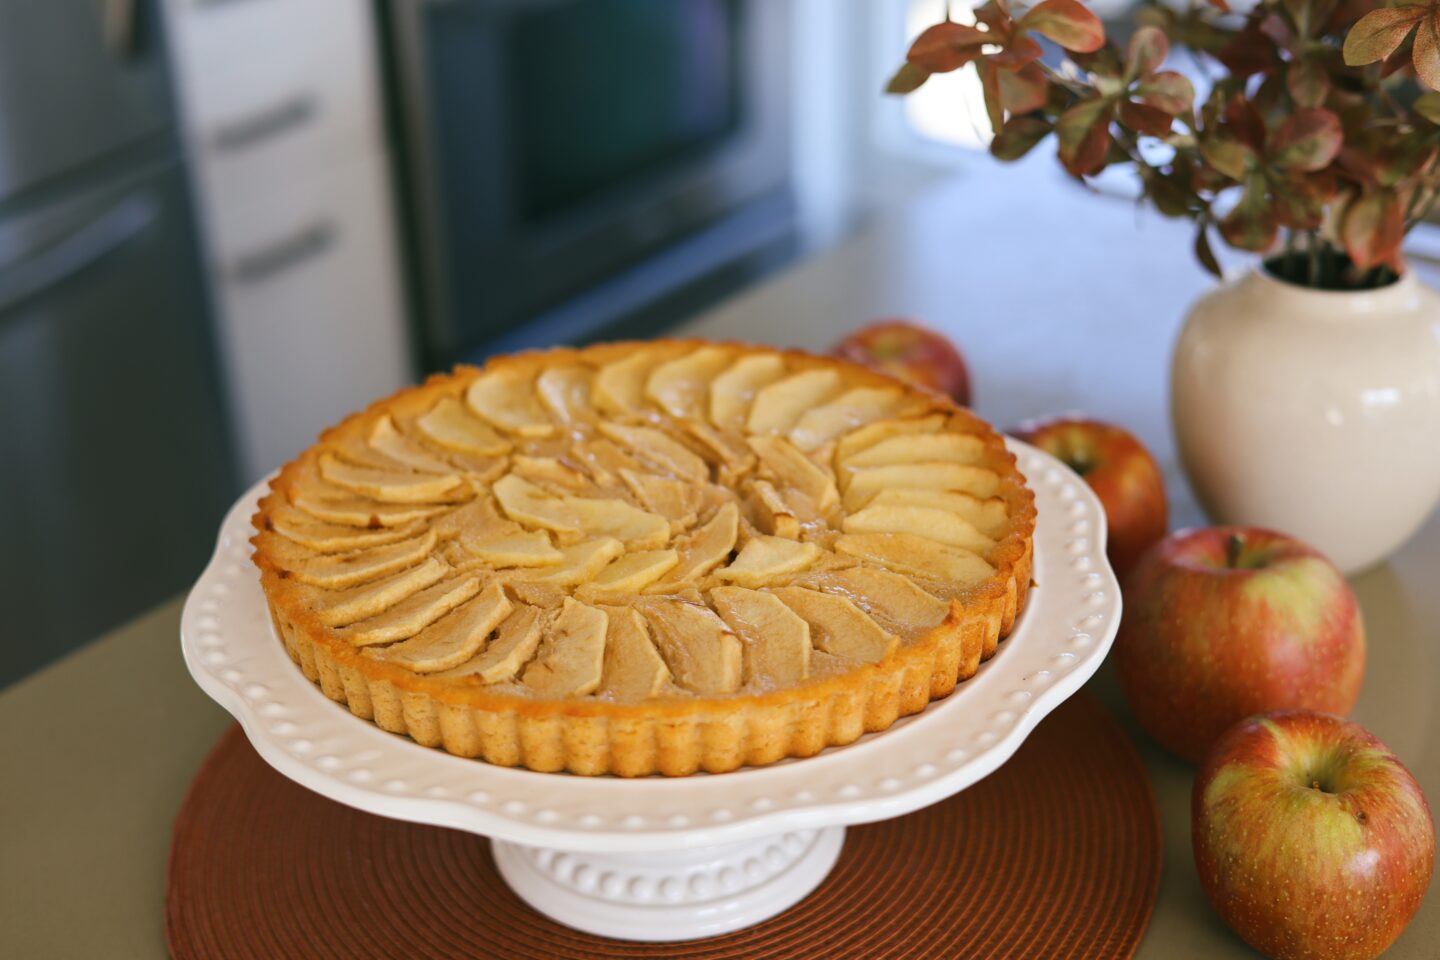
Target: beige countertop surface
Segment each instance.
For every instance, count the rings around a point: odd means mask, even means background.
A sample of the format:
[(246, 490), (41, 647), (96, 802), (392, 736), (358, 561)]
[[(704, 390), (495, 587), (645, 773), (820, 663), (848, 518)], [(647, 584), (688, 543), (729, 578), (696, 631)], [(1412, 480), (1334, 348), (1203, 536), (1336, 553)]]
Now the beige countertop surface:
[[(821, 349), (850, 328), (878, 315), (912, 315), (954, 336), (971, 362), (978, 411), (1003, 428), (1026, 416), (1077, 408), (1130, 425), (1165, 464), (1177, 525), (1200, 522), (1176, 469), (1164, 398), (1169, 349), (1182, 315), (1208, 281), (1190, 262), (1188, 226), (1142, 216), (1124, 202), (1090, 197), (1031, 166), (938, 185), (915, 202), (862, 230), (852, 239), (704, 315), (685, 332)], [(178, 635), (180, 597), (0, 693), (0, 955), (17, 957), (156, 958), (165, 956), (162, 928), (163, 885), (171, 823), (196, 767), (230, 719), (190, 681), (180, 658)], [(1369, 634), (1368, 674), (1355, 717), (1389, 744), (1411, 768), (1434, 806), (1440, 799), (1440, 520), (1439, 514), (1392, 560), (1354, 579)], [(1218, 958), (1255, 956), (1213, 914), (1199, 890), (1189, 846), (1190, 767), (1163, 754), (1129, 723), (1107, 666), (1089, 685), (1130, 728), (1152, 777), (1161, 813), (1166, 861), (1155, 914), (1140, 950), (1141, 958)], [(1417, 917), (1386, 957), (1433, 960), (1440, 955), (1440, 882), (1435, 882)]]

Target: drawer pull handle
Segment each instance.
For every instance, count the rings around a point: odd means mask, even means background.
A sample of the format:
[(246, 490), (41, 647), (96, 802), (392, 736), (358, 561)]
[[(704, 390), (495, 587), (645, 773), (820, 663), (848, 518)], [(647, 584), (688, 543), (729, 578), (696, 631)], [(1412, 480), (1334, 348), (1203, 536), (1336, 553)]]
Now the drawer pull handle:
[(211, 142), (219, 152), (232, 152), (242, 150), (311, 121), (316, 113), (316, 104), (313, 98), (307, 95), (298, 95), (252, 115), (221, 126), (216, 131)]
[(320, 254), (333, 245), (336, 231), (329, 223), (321, 222), (307, 227), (263, 250), (239, 257), (232, 268), (232, 276), (237, 281), (248, 284), (264, 282)]

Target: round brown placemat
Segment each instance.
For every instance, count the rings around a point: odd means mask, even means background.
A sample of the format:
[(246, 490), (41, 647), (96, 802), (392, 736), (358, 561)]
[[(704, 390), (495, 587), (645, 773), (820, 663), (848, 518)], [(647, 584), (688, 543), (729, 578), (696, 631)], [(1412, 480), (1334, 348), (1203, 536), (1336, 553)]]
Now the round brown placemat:
[(1162, 865), (1158, 820), (1147, 774), (1123, 732), (1096, 702), (1083, 693), (1057, 709), (995, 775), (950, 799), (900, 819), (850, 828), (836, 868), (815, 892), (788, 912), (749, 930), (684, 944), (636, 944), (578, 933), (537, 914), (516, 897), (498, 876), (484, 837), (378, 817), (343, 806), (302, 788), (263, 763), (237, 726), (223, 736), (198, 773), (176, 820), (167, 879), (166, 938), (176, 960), (311, 958), (639, 958), (809, 958), (874, 960), (969, 957), (1121, 958), (1133, 955), (1151, 915)]

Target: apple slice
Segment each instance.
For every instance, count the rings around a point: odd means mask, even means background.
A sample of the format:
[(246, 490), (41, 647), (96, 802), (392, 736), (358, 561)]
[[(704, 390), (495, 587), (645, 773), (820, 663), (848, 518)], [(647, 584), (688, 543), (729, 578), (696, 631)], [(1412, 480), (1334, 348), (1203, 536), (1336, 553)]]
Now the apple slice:
[(742, 680), (742, 647), (739, 640), (716, 614), (704, 605), (681, 600), (655, 598), (642, 601), (640, 609), (651, 629), (657, 647), (676, 682), (682, 687), (695, 693), (708, 696), (730, 693), (738, 689)]
[(813, 543), (797, 541), (775, 536), (762, 536), (751, 537), (730, 565), (717, 571), (716, 577), (741, 586), (758, 587), (773, 581), (778, 577), (802, 571), (815, 562), (821, 554), (821, 549)]
[(400, 433), (390, 415), (385, 413), (372, 424), (367, 441), (372, 448), (389, 458), (412, 469), (423, 473), (452, 474), (458, 472), (451, 464), (432, 455), (419, 444)]
[(312, 602), (317, 617), (327, 626), (340, 627), (371, 617), (399, 603), (413, 594), (433, 585), (451, 572), (450, 566), (432, 555), (419, 564), (377, 581), (337, 591), (318, 591)]
[(793, 509), (771, 483), (763, 480), (756, 480), (749, 484), (749, 496), (748, 500), (752, 517), (761, 531), (774, 536), (798, 540), (801, 528)]
[(666, 578), (646, 589), (651, 593), (675, 590), (687, 584), (691, 584), (712, 571), (728, 558), (736, 543), (739, 527), (739, 510), (733, 502), (728, 502), (719, 507), (712, 518), (676, 544), (679, 561)]
[(608, 617), (604, 611), (567, 597), (560, 612), (546, 627), (544, 639), (535, 657), (524, 670), (520, 681), (542, 696), (557, 698), (584, 696), (596, 690), (601, 682)]
[(612, 537), (579, 542), (560, 551), (565, 557), (559, 564), (536, 571), (522, 570), (511, 575), (517, 579), (527, 580), (559, 587), (572, 587), (591, 580), (607, 565), (623, 553), (624, 549), (622, 542)]
[(569, 493), (576, 493), (593, 490), (594, 486), (589, 477), (579, 468), (556, 457), (529, 456), (517, 454), (510, 459), (512, 473), (541, 487)]
[(539, 401), (554, 418), (564, 424), (571, 424), (584, 419), (593, 411), (590, 399), (595, 374), (589, 368), (579, 365), (548, 367), (537, 376), (535, 389)]
[(889, 631), (907, 637), (916, 636), (942, 623), (949, 614), (949, 603), (923, 590), (909, 578), (884, 570), (860, 566), (808, 575), (802, 585), (811, 585), (825, 592), (842, 595), (853, 602)]
[(709, 410), (710, 420), (717, 426), (723, 428), (739, 428), (743, 425), (756, 393), (761, 389), (779, 380), (785, 373), (785, 362), (780, 356), (772, 354), (742, 356), (724, 372), (715, 377), (711, 384)]
[(466, 552), (495, 568), (548, 566), (564, 561), (565, 555), (553, 546), (549, 534), (542, 530), (528, 531), (517, 523), (498, 517), (484, 517), (476, 519), (462, 527), (459, 533), (459, 542)]
[(537, 398), (532, 375), (523, 366), (503, 365), (483, 373), (472, 382), (466, 393), (466, 402), (474, 413), (500, 430), (524, 437), (547, 437), (555, 432), (555, 425)]
[(602, 675), (602, 685), (598, 692), (600, 696), (619, 701), (635, 701), (657, 696), (671, 679), (670, 672), (651, 639), (643, 617), (635, 609), (628, 607), (603, 607), (609, 618)]
[(893, 437), (932, 433), (941, 429), (945, 419), (943, 415), (938, 413), (914, 418), (890, 418), (869, 423), (838, 439), (835, 454), (836, 463), (842, 464), (861, 451)]
[(949, 490), (969, 493), (982, 499), (994, 496), (999, 490), (999, 478), (994, 472), (980, 467), (950, 463), (914, 463), (845, 471), (840, 476), (844, 492), (843, 501), (847, 512), (856, 512), (883, 490), (896, 488)]
[(567, 498), (554, 495), (512, 473), (503, 477), (493, 485), (492, 490), (502, 510), (513, 520), (530, 527), (541, 527), (564, 534), (577, 535), (583, 531), (583, 522), (579, 514), (570, 506)]
[(864, 663), (874, 663), (883, 660), (899, 646), (898, 637), (883, 628), (861, 609), (844, 597), (799, 587), (776, 587), (769, 590), (809, 625), (811, 642), (815, 648), (835, 656)]
[(417, 673), (431, 673), (451, 669), (469, 660), (478, 652), (494, 629), (511, 611), (512, 605), (499, 584), (492, 581), (477, 595), (409, 639), (387, 647), (367, 651), (368, 656), (405, 666)]
[(416, 426), (424, 436), (443, 447), (464, 453), (480, 456), (502, 456), (510, 450), (511, 444), (488, 424), (472, 415), (456, 397), (445, 396), (430, 411), (416, 420)]
[(844, 462), (844, 466), (851, 468), (877, 467), (925, 462), (936, 463), (972, 464), (984, 455), (985, 443), (978, 436), (944, 432), (893, 437), (856, 453)]
[(744, 674), (746, 683), (782, 687), (798, 683), (808, 677), (811, 648), (810, 629), (807, 623), (773, 594), (737, 587), (721, 586), (712, 590), (710, 596), (717, 612), (744, 645)]
[(731, 363), (731, 349), (715, 345), (707, 345), (660, 364), (650, 374), (645, 387), (645, 395), (676, 420), (700, 416), (708, 393), (711, 381)]
[(465, 574), (449, 577), (425, 589), (421, 590), (374, 616), (334, 631), (340, 636), (360, 647), (403, 640), (413, 636), (461, 604), (471, 599), (480, 591), (481, 581), (478, 576)]
[(404, 526), (442, 512), (449, 507), (445, 504), (403, 504), (379, 503), (370, 499), (347, 496), (325, 497), (306, 490), (297, 489), (290, 492), (290, 502), (298, 510), (326, 523), (373, 530)]
[(727, 468), (733, 476), (745, 472), (754, 465), (755, 457), (740, 434), (736, 431), (718, 429), (707, 422), (699, 420), (688, 420), (684, 422), (685, 430), (699, 442), (709, 462)]
[(873, 501), (870, 505), (846, 517), (843, 522), (843, 530), (847, 533), (908, 533), (983, 554), (994, 546), (995, 541), (979, 531), (969, 522), (953, 512), (929, 507), (876, 505)]
[(600, 432), (637, 456), (678, 478), (696, 481), (709, 480), (709, 470), (704, 460), (682, 444), (658, 429), (607, 422), (600, 422), (599, 427)]
[(768, 385), (757, 391), (749, 412), (746, 429), (751, 434), (784, 434), (793, 428), (802, 415), (834, 394), (839, 384), (839, 373), (832, 368), (823, 367), (796, 373)]
[(512, 680), (523, 665), (533, 657), (541, 641), (544, 621), (542, 610), (534, 606), (522, 604), (515, 607), (506, 619), (496, 628), (494, 638), (479, 654), (455, 667), (438, 674), (445, 679), (475, 677), (485, 684), (503, 683)]
[(565, 504), (579, 519), (584, 534), (590, 537), (614, 537), (631, 549), (642, 550), (663, 547), (670, 540), (670, 524), (664, 517), (641, 509), (619, 499), (588, 499), (576, 497), (566, 497)]
[(322, 554), (336, 553), (375, 547), (418, 535), (423, 529), (419, 523), (413, 522), (401, 526), (364, 529), (354, 525), (334, 524), (315, 520), (311, 515), (284, 501), (272, 508), (268, 517), (268, 527), (288, 540)]
[(463, 484), (463, 478), (455, 473), (440, 475), (381, 470), (372, 468), (355, 466), (340, 460), (327, 450), (319, 457), (319, 472), (324, 479), (340, 487), (379, 501), (398, 503), (422, 503), (434, 501), (447, 495)]
[(696, 521), (700, 498), (696, 486), (692, 483), (622, 468), (619, 475), (626, 486), (648, 511), (665, 517), (671, 522), (672, 530), (684, 529)]
[(331, 590), (339, 590), (375, 580), (400, 570), (411, 567), (430, 555), (435, 549), (437, 538), (434, 530), (427, 530), (417, 536), (378, 547), (338, 554), (298, 557), (288, 566), (289, 572), (297, 581)]
[(911, 534), (884, 533), (880, 534), (846, 534), (836, 539), (834, 546), (838, 552), (877, 564), (900, 573), (952, 585), (971, 585), (994, 575), (994, 567), (974, 553)]
[(839, 497), (833, 475), (819, 466), (794, 445), (783, 438), (769, 436), (749, 437), (749, 444), (772, 475), (780, 488), (793, 490), (808, 499), (819, 513), (825, 513), (838, 502)]
[(580, 587), (588, 593), (615, 595), (637, 593), (645, 587), (658, 580), (679, 562), (678, 552), (672, 549), (664, 549), (625, 554), (613, 561), (596, 575), (593, 580)]
[(938, 509), (955, 514), (968, 522), (984, 535), (994, 540), (1008, 519), (1008, 508), (1001, 498), (981, 499), (971, 494), (952, 491), (903, 489), (888, 489), (881, 492), (868, 502), (870, 507), (917, 507)]
[(651, 371), (655, 366), (686, 347), (677, 344), (660, 347), (648, 347), (632, 346), (622, 359), (601, 366), (597, 372), (592, 387), (591, 400), (595, 408), (604, 413), (635, 418), (643, 416), (648, 408), (645, 395), (645, 388)]
[(848, 390), (832, 401), (804, 412), (790, 432), (789, 437), (796, 447), (807, 452), (815, 450), (863, 425), (887, 416), (902, 402), (903, 394), (900, 389), (892, 387), (859, 387)]

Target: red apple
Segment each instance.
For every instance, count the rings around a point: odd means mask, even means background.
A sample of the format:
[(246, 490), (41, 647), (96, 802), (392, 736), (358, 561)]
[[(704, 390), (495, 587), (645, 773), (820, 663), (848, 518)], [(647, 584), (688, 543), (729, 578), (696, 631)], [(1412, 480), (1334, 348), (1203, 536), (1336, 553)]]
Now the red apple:
[(891, 319), (874, 322), (846, 336), (831, 351), (834, 356), (877, 369), (905, 382), (934, 390), (949, 396), (961, 405), (969, 406), (971, 397), (969, 373), (963, 357), (951, 341), (939, 333), (902, 319)]
[(1139, 723), (1163, 746), (1184, 759), (1198, 763), (1225, 729), (1252, 713), (1285, 708), (1303, 708), (1347, 715), (1357, 699), (1364, 671), (1365, 639), (1362, 616), (1355, 597), (1341, 573), (1320, 553), (1291, 537), (1265, 530), (1237, 526), (1182, 530), (1162, 540), (1143, 556), (1124, 584), (1125, 608), (1115, 646), (1116, 666), (1123, 693)]
[(1337, 717), (1306, 711), (1279, 711), (1243, 720), (1224, 734), (1200, 770), (1192, 793), (1192, 838), (1196, 864), (1205, 893), (1224, 921), (1252, 946), (1273, 960), (1369, 960), (1387, 949), (1415, 914), (1430, 882), (1435, 858), (1435, 831), (1428, 806), (1413, 776), (1385, 745), (1359, 725)]
[(1168, 523), (1167, 501), (1162, 473), (1150, 453), (1131, 433), (1116, 425), (1077, 416), (1058, 416), (1025, 422), (1011, 433), (1063, 461), (1084, 478), (1102, 502), (1108, 522), (1107, 555), (1118, 576), (1123, 578), (1146, 548), (1165, 535)]

